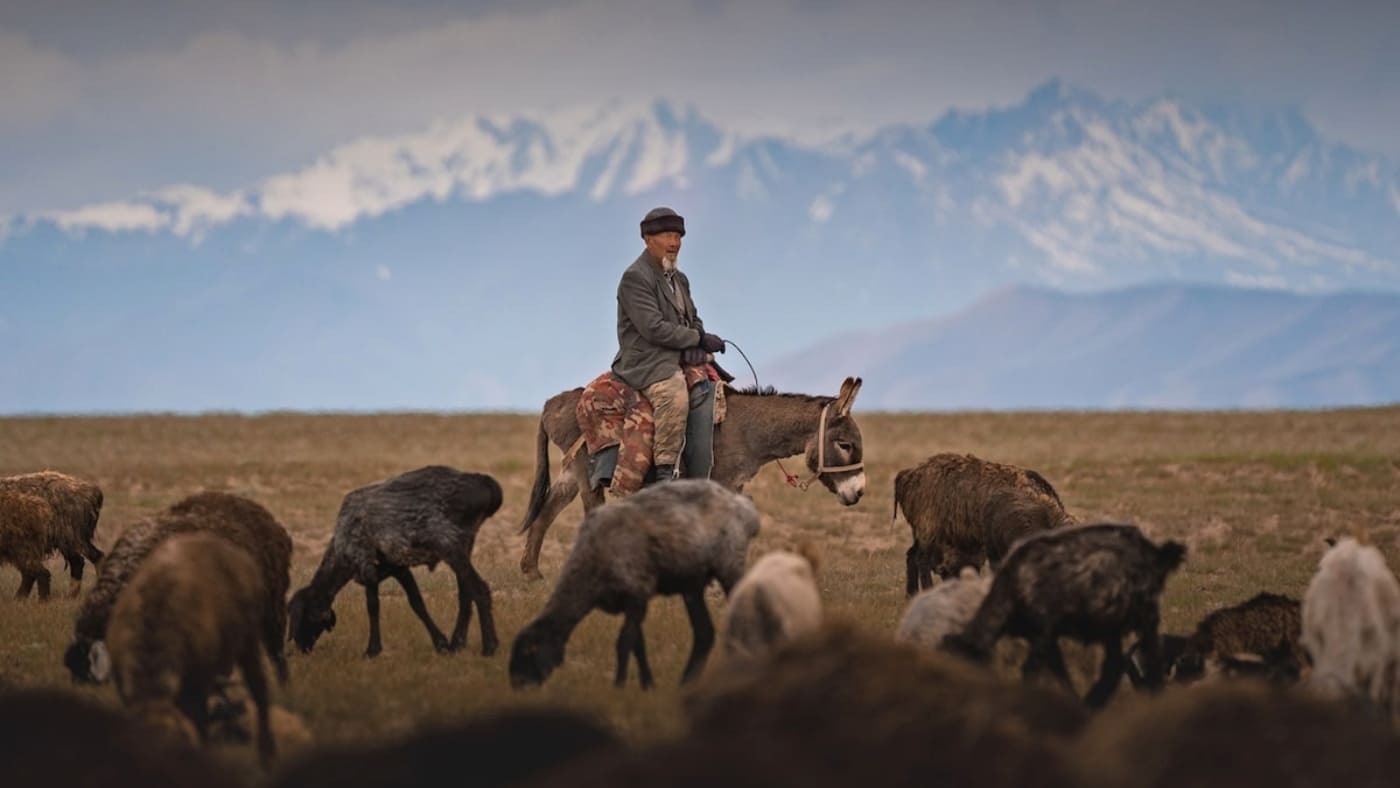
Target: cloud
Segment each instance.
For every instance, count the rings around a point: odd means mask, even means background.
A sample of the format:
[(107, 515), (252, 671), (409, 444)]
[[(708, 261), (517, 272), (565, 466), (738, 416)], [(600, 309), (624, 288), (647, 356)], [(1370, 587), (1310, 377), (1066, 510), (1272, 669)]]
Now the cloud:
[(392, 280), (392, 270), (386, 265), (381, 264), (376, 266), (375, 273), (376, 279), (386, 282)]
[(1225, 282), (1232, 286), (1252, 289), (1285, 290), (1290, 289), (1287, 281), (1279, 276), (1247, 274), (1228, 270), (1225, 274)]
[(110, 232), (129, 231), (140, 231), (153, 232), (171, 227), (173, 217), (154, 206), (142, 203), (117, 201), (96, 204), (69, 211), (58, 211), (41, 214), (40, 218), (48, 219), (65, 231), (77, 233), (90, 229), (97, 229)]
[[(699, 106), (722, 127), (747, 135), (772, 134), (813, 141), (899, 122), (923, 122), (954, 106), (974, 110), (1017, 102), (1027, 89), (1055, 75), (1110, 95), (1138, 98), (1175, 90), (1196, 98), (1297, 103), (1332, 134), (1400, 156), (1400, 96), (1390, 77), (1400, 69), (1400, 49), (1392, 46), (1400, 5), (1359, 1), (1323, 7), (1241, 0), (1162, 5), (1086, 0), (920, 3), (904, 0), (871, 0), (866, 4), (801, 2), (651, 4), (640, 0), (578, 0), (571, 2), (498, 3), (463, 11), (430, 4), (393, 15), (360, 3), (299, 13), (269, 3), (242, 15), (213, 10), (173, 12), (163, 4), (129, 11), (128, 46), (104, 38), (98, 47), (41, 32), (0, 32), (1, 154), (29, 189), (0, 188), (0, 213), (62, 207), (188, 181), (240, 188), (355, 139), (403, 132), (467, 113), (512, 113), (531, 108), (661, 96)], [(157, 15), (179, 17), (175, 38), (132, 32)]]

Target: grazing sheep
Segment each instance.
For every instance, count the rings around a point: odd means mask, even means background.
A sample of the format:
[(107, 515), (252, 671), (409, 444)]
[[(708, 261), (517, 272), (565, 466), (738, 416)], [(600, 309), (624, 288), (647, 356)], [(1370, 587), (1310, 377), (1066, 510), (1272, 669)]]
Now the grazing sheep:
[(1324, 554), (1303, 598), (1301, 643), (1313, 663), (1307, 685), (1323, 697), (1354, 700), (1387, 716), (1400, 715), (1400, 607), (1400, 586), (1378, 549), (1345, 537)]
[(1134, 703), (1118, 704), (1092, 721), (1075, 746), (1071, 761), (1084, 788), (1274, 788), (1325, 786), (1356, 788), (1392, 788), (1400, 771), (1400, 745), (1382, 722), (1354, 714), (1342, 706), (1260, 684), (1220, 683), (1208, 686), (1176, 687)]
[(106, 649), (98, 644), (103, 641), (112, 609), (120, 592), (151, 552), (172, 535), (206, 530), (224, 536), (256, 557), (263, 571), (267, 600), (264, 610), (263, 633), (265, 648), (276, 669), (279, 681), (285, 683), (288, 674), (284, 648), (287, 626), (286, 597), (290, 584), (291, 539), (283, 526), (261, 505), (244, 497), (221, 492), (203, 492), (184, 498), (165, 510), (137, 522), (122, 533), (99, 568), (97, 581), (87, 594), (75, 617), (75, 636), (63, 659), (76, 681), (103, 682), (109, 671)]
[(992, 574), (981, 575), (969, 567), (964, 567), (958, 578), (937, 583), (933, 588), (920, 592), (910, 600), (895, 636), (896, 641), (909, 643), (931, 650), (939, 650), (946, 635), (960, 633), (973, 617), (989, 589), (992, 581)]
[[(1066, 786), (1060, 752), (1085, 724), (1088, 716), (1082, 705), (1054, 690), (1008, 683), (957, 658), (890, 641), (851, 624), (828, 624), (817, 632), (780, 645), (752, 671), (711, 673), (684, 694), (682, 703), (690, 726), (686, 740), (727, 756), (726, 745), (752, 755), (745, 742), (769, 752), (783, 754), (800, 776), (776, 782), (787, 785), (807, 784), (809, 775), (823, 785), (913, 785)], [(660, 768), (672, 756), (668, 752), (654, 763)], [(733, 784), (717, 778), (715, 784)]]
[[(1166, 677), (1182, 683), (1198, 680), (1206, 675), (1244, 673), (1263, 676), (1280, 683), (1293, 683), (1299, 678), (1306, 658), (1299, 643), (1301, 628), (1300, 602), (1289, 597), (1263, 592), (1242, 603), (1214, 611), (1202, 619), (1191, 636), (1162, 635), (1162, 654)], [(1128, 673), (1135, 685), (1142, 683), (1142, 668), (1138, 654), (1139, 644), (1135, 644), (1128, 652)]]
[(264, 609), (268, 602), (263, 571), (249, 551), (214, 533), (176, 534), (160, 544), (141, 565), (114, 604), (106, 640), (117, 690), (124, 704), (143, 720), (196, 733), (200, 742), (207, 741), (209, 717), (208, 700), (218, 679), (238, 667), (257, 709), (258, 753), (265, 766), (276, 752), (269, 723), (269, 694), (262, 663)]
[(46, 600), (50, 593), (50, 574), (43, 564), (51, 550), (49, 538), (49, 526), (54, 517), (53, 509), (46, 500), (38, 496), (0, 488), (0, 565), (7, 563), (13, 564), (21, 574), (21, 583), (15, 596), (16, 600), (26, 598), (37, 581), (39, 599)]
[(514, 642), (510, 662), (511, 683), (516, 687), (542, 683), (563, 661), (566, 642), (577, 624), (594, 608), (626, 616), (616, 643), (616, 686), (624, 686), (630, 654), (636, 656), (642, 688), (655, 685), (646, 656), (642, 625), (650, 598), (656, 595), (682, 595), (695, 639), (681, 679), (684, 684), (702, 667), (714, 640), (714, 630), (704, 599), (704, 590), (711, 580), (717, 580), (727, 596), (743, 576), (747, 547), (760, 528), (757, 510), (749, 499), (709, 480), (679, 480), (645, 488), (637, 494), (595, 509), (585, 517), (558, 582), (542, 612), (520, 632)]
[(604, 723), (570, 709), (505, 709), (477, 719), (433, 726), (383, 743), (325, 748), (294, 760), (277, 775), (272, 788), (380, 788), (387, 785), (402, 788), (437, 788), (457, 781), (478, 788), (505, 788), (558, 772), (566, 772), (574, 763), (623, 748), (623, 741)]
[[(490, 475), (463, 472), (446, 466), (426, 466), (352, 491), (343, 498), (333, 537), (311, 582), (293, 595), (289, 605), (290, 635), (302, 652), (309, 652), (323, 632), (333, 629), (336, 619), (332, 604), (340, 589), (353, 579), (364, 587), (370, 630), (365, 657), (374, 657), (381, 652), (378, 585), (391, 576), (403, 587), (412, 610), (422, 622), (438, 652), (455, 652), (464, 646), (473, 602), (479, 611), (483, 656), (493, 655), (498, 646), (489, 587), (470, 562), (475, 539), (481, 524), (497, 512), (502, 502), (502, 488)], [(425, 564), (432, 570), (441, 560), (451, 568), (457, 578), (458, 614), (450, 641), (436, 626), (426, 608), (410, 568)]]
[(914, 539), (906, 555), (906, 595), (911, 596), (921, 589), (931, 587), (934, 570), (946, 580), (956, 576), (963, 565), (979, 569), (985, 559), (994, 570), (1015, 541), (1025, 535), (1074, 523), (1052, 486), (1036, 471), (984, 460), (971, 455), (945, 453), (933, 455), (920, 465), (897, 472), (894, 485), (894, 519), (903, 511)]
[[(42, 471), (0, 478), (0, 492), (6, 491), (37, 496), (45, 500), (51, 509), (42, 532), (32, 532), (33, 549), (41, 550), (44, 558), (55, 551), (62, 555), (70, 571), (69, 597), (76, 597), (80, 592), (85, 560), (97, 564), (104, 554), (92, 543), (103, 502), (103, 493), (97, 485), (56, 471)], [(41, 599), (48, 596), (49, 572), (41, 567), (38, 573), (24, 575), (19, 596), (26, 596), (36, 580), (39, 582)]]
[(82, 788), (101, 786), (198, 786), (202, 788), (233, 788), (241, 784), (205, 752), (159, 734), (115, 708), (70, 691), (31, 688), (0, 693), (0, 769), (5, 785), (15, 788), (60, 785)]
[(1071, 637), (1086, 643), (1100, 643), (1105, 651), (1100, 676), (1084, 700), (1093, 708), (1104, 705), (1124, 675), (1123, 635), (1132, 630), (1143, 644), (1144, 682), (1150, 689), (1160, 688), (1163, 678), (1158, 630), (1160, 615), (1159, 600), (1166, 578), (1184, 560), (1185, 546), (1173, 541), (1155, 545), (1133, 525), (1102, 523), (1054, 530), (1025, 538), (1010, 552), (973, 619), (962, 633), (946, 637), (943, 645), (976, 660), (985, 662), (998, 639), (1004, 636), (1027, 638), (1031, 649), (1022, 669), (1027, 676), (1047, 666), (1066, 687), (1073, 689), (1056, 638)]
[(746, 572), (731, 592), (721, 618), (719, 657), (711, 667), (748, 664), (763, 657), (779, 644), (819, 629), (822, 623), (822, 602), (815, 578), (819, 562), (812, 547), (804, 545), (800, 554), (784, 551), (774, 551), (763, 556)]

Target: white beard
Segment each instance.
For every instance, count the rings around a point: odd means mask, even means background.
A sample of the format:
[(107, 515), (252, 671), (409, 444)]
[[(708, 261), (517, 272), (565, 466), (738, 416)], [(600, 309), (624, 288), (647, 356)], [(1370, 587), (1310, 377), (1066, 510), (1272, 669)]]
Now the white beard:
[(673, 271), (677, 269), (677, 262), (675, 257), (663, 256), (661, 262), (664, 270), (668, 272)]

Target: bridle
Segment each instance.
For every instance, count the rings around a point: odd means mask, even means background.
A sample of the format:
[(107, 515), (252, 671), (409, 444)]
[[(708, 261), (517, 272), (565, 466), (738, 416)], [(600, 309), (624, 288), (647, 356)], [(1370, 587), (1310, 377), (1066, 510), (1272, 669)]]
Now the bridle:
[(826, 466), (825, 461), (825, 437), (829, 411), (831, 403), (827, 403), (822, 409), (819, 422), (817, 442), (817, 470), (807, 478), (802, 480), (788, 472), (782, 464), (781, 459), (777, 460), (778, 465), (785, 477), (788, 484), (805, 492), (813, 481), (817, 480), (823, 474), (863, 470), (863, 461), (840, 466)]

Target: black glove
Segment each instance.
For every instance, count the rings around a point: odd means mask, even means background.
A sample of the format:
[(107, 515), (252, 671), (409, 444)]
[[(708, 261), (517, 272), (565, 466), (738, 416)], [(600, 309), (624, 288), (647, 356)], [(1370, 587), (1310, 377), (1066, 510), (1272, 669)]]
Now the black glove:
[(703, 332), (699, 344), (699, 348), (707, 352), (714, 353), (721, 353), (725, 352), (726, 346), (725, 341), (716, 335)]
[(705, 364), (707, 360), (705, 351), (698, 347), (684, 349), (681, 353), (681, 361), (683, 365), (690, 366), (701, 366)]

